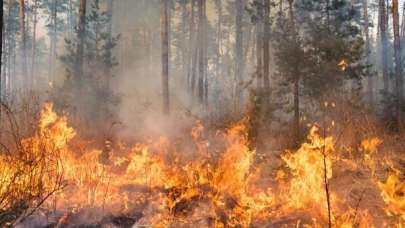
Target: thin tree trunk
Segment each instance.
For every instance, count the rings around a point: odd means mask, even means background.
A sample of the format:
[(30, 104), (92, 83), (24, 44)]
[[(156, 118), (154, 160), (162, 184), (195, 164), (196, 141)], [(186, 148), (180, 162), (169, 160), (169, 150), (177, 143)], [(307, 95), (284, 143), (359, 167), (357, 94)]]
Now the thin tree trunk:
[(181, 38), (181, 49), (182, 75), (183, 77), (186, 81), (187, 83), (187, 76), (188, 62), (187, 45), (187, 32), (186, 23), (188, 19), (187, 16), (187, 2), (182, 2), (180, 3), (181, 11), (181, 19), (182, 17), (181, 25), (181, 29), (182, 33)]
[(399, 125), (401, 122), (401, 112), (403, 97), (403, 85), (401, 57), (401, 47), (400, 43), (399, 24), (399, 11), (398, 0), (392, 0), (392, 10), (393, 16), (392, 14), (393, 22), (394, 44), (394, 48), (395, 70), (395, 91), (397, 102), (397, 119)]
[[(108, 24), (107, 29), (108, 42), (112, 42), (112, 36), (113, 30), (112, 32), (113, 20), (113, 0), (108, 0), (107, 3), (107, 15), (109, 20)], [(110, 80), (111, 74), (109, 66), (108, 68), (109, 72), (107, 73), (106, 84), (107, 89), (110, 89)], [(110, 55), (111, 57), (111, 52)]]
[[(363, 15), (365, 23), (364, 25), (365, 41), (365, 46), (366, 64), (367, 66), (370, 65), (370, 43), (369, 24), (368, 5), (368, 0), (363, 0)], [(371, 73), (369, 76), (368, 74), (367, 85), (367, 91), (368, 101), (371, 107), (373, 107), (374, 101), (374, 78)]]
[[(34, 0), (34, 10), (33, 15), (34, 13), (33, 26), (32, 42), (31, 65), (31, 72), (30, 77), (33, 82), (33, 84), (35, 84), (34, 78), (35, 74), (36, 60), (36, 36), (37, 26), (38, 0)], [(35, 88), (35, 85), (33, 85), (34, 86)]]
[(405, 4), (404, 2), (402, 13), (402, 19), (400, 32), (401, 40), (402, 40), (401, 44), (403, 43), (405, 36)]
[(51, 61), (52, 66), (50, 74), (51, 78), (51, 81), (55, 80), (56, 59), (57, 57), (57, 42), (58, 44), (57, 38), (58, 40), (57, 33), (57, 16), (58, 16), (57, 12), (57, 8), (58, 0), (54, 0), (53, 4), (52, 15), (52, 22), (53, 20), (52, 27), (53, 31), (51, 32), (53, 33), (51, 42), (53, 47), (51, 54)]
[(4, 73), (2, 76), (2, 65), (3, 57), (2, 59), (3, 53), (3, 0), (1, 0), (0, 3), (0, 15), (1, 19), (0, 24), (0, 61), (0, 140), (2, 135), (2, 131), (1, 129), (3, 129), (1, 125), (2, 113), (2, 105), (1, 107), (3, 100), (3, 85), (2, 80), (3, 82)]
[(208, 42), (207, 38), (208, 36), (207, 31), (208, 33), (207, 26), (207, 16), (206, 12), (207, 12), (206, 4), (206, 0), (204, 0), (203, 5), (203, 54), (204, 72), (203, 76), (204, 84), (204, 90), (203, 94), (204, 94), (203, 102), (205, 106), (205, 108), (208, 108), (208, 91), (209, 87), (208, 72)]
[(109, 19), (109, 21), (107, 31), (109, 39), (111, 39), (112, 35), (112, 25), (113, 19), (112, 21), (113, 15), (113, 0), (108, 0), (107, 3), (107, 15)]
[[(22, 78), (21, 80), (26, 83), (27, 78), (27, 69), (26, 50), (26, 42), (25, 15), (25, 0), (20, 0), (19, 3), (19, 18), (20, 26), (21, 46), (21, 60), (22, 60), (21, 64), (22, 74)], [(28, 85), (24, 85), (26, 86), (27, 89), (28, 87)]]
[(257, 82), (256, 80), (257, 85), (257, 89), (261, 90), (263, 86), (263, 35), (263, 26), (262, 19), (263, 21), (262, 5), (263, 1), (261, 0), (257, 0), (258, 4), (257, 5), (257, 10), (258, 16), (257, 14), (256, 31), (256, 64), (257, 70), (256, 68), (256, 72)]
[(75, 77), (76, 76), (78, 80), (79, 86), (82, 85), (83, 77), (83, 67), (84, 51), (83, 51), (85, 43), (86, 23), (86, 13), (87, 1), (85, 0), (80, 0), (79, 16), (78, 33), (78, 42), (79, 42), (77, 46), (77, 61), (76, 68), (77, 68)]
[(203, 34), (204, 14), (203, 12), (204, 10), (204, 1), (206, 0), (198, 0), (198, 6), (199, 20), (198, 27), (198, 56), (198, 98), (199, 104), (203, 104), (204, 100), (204, 58), (203, 47), (204, 43)]
[(242, 23), (244, 7), (244, 3), (243, 0), (236, 0), (236, 32), (235, 30), (236, 35), (235, 50), (236, 54), (235, 59), (235, 75), (234, 84), (235, 98), (234, 96), (235, 102), (235, 111), (239, 110), (240, 109), (241, 101), (241, 92), (242, 94), (241, 88), (243, 73), (243, 38), (243, 27)]
[(263, 71), (264, 87), (266, 94), (266, 103), (268, 103), (270, 90), (270, 8), (270, 0), (264, 0), (264, 26), (263, 47)]
[(221, 69), (222, 69), (221, 63), (222, 49), (222, 19), (223, 21), (222, 16), (223, 12), (222, 11), (222, 0), (216, 0), (216, 4), (218, 16), (217, 21), (217, 54), (216, 59), (216, 75), (217, 77), (221, 75), (222, 73)]
[[(4, 75), (1, 75), (2, 71), (2, 65), (3, 57), (2, 59), (3, 53), (3, 1), (1, 1), (0, 4), (0, 15), (1, 19), (0, 24), (0, 60), (0, 105), (2, 102), (3, 88), (3, 84), (2, 82)], [(1, 107), (0, 109), (0, 122), (1, 120)]]
[[(294, 78), (293, 92), (294, 102), (293, 107), (294, 105), (294, 117), (295, 139), (295, 143), (297, 147), (299, 145), (300, 137), (300, 108), (299, 110), (300, 102), (299, 89), (300, 79), (299, 70), (295, 67), (297, 66), (292, 66), (295, 70), (295, 75), (292, 75)], [(289, 6), (289, 12), (290, 30), (292, 37), (292, 41), (294, 42), (293, 46), (296, 42), (298, 42), (297, 38), (297, 34), (295, 26), (295, 22), (293, 6), (293, 1), (295, 0), (288, 0)]]
[(6, 83), (4, 92), (9, 93), (11, 93), (12, 77), (11, 78), (13, 64), (15, 64), (15, 48), (13, 48), (15, 43), (15, 39), (12, 35), (10, 29), (11, 21), (12, 4), (12, 0), (8, 0), (8, 1), (7, 24), (6, 22), (7, 28), (5, 34), (7, 41), (8, 57), (7, 56), (8, 62), (6, 71), (8, 72), (4, 75), (8, 76), (5, 79), (7, 83)]
[(387, 54), (388, 49), (387, 30), (386, 26), (387, 24), (386, 20), (387, 16), (386, 15), (386, 11), (385, 0), (379, 0), (379, 10), (380, 26), (379, 31), (380, 29), (381, 47), (382, 47), (381, 52), (382, 69), (383, 79), (383, 91), (386, 95), (389, 91), (389, 87), (388, 68), (388, 58)]
[(162, 67), (162, 81), (163, 111), (164, 115), (168, 115), (170, 110), (169, 107), (169, 39), (169, 12), (168, 14), (169, 9), (169, 7), (168, 9), (169, 4), (168, 0), (161, 0), (161, 43), (162, 49), (161, 53)]
[(189, 73), (189, 81), (190, 85), (189, 85), (192, 98), (193, 99), (194, 98), (194, 94), (196, 77), (196, 73), (198, 49), (196, 40), (197, 38), (195, 28), (195, 4), (196, 0), (191, 0), (191, 11), (190, 30), (190, 34), (189, 47), (190, 51), (191, 65)]

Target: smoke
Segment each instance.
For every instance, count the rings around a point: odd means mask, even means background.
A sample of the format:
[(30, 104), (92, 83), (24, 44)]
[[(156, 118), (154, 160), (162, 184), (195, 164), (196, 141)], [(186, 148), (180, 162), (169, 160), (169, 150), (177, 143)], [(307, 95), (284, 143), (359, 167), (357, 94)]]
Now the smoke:
[(132, 137), (136, 136), (136, 138), (146, 135), (150, 136), (163, 135), (174, 135), (179, 132), (185, 127), (193, 123), (195, 120), (189, 113), (188, 107), (190, 100), (186, 90), (175, 84), (177, 75), (171, 73), (170, 88), (170, 104), (171, 108), (169, 116), (165, 116), (162, 111), (162, 100), (160, 73), (160, 63), (154, 63), (153, 66), (157, 66), (150, 70), (147, 66), (143, 67), (137, 67), (133, 65), (124, 72), (115, 78), (114, 91), (120, 98), (120, 102), (116, 111), (121, 128), (120, 135), (126, 137)]

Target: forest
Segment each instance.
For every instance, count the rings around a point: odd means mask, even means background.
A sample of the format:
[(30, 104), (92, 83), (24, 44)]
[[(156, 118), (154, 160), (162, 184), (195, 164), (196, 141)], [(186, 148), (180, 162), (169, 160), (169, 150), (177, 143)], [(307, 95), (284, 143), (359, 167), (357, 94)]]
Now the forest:
[(193, 227), (234, 228), (309, 228), (405, 228), (405, 99), (404, 95), (405, 37), (405, 1), (401, 0), (1, 0), (0, 85), (0, 227), (33, 228), (116, 228), (125, 227), (182, 228)]

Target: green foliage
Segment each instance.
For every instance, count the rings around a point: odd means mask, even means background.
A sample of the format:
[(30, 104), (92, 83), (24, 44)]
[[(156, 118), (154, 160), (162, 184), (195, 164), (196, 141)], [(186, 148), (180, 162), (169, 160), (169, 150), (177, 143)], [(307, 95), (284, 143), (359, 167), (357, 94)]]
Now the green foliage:
[[(350, 2), (346, 0), (332, 0), (329, 7), (325, 1), (313, 0), (315, 1), (303, 0), (296, 2), (294, 6), (294, 14), (295, 28), (291, 27), (290, 19), (288, 15), (284, 15), (279, 18), (274, 34), (277, 70), (285, 77), (287, 84), (299, 76), (301, 83), (301, 89), (300, 94), (306, 96), (311, 99), (321, 99), (327, 93), (340, 91), (347, 80), (359, 80), (365, 75), (366, 67), (362, 62), (364, 41), (360, 33), (360, 26), (355, 9), (350, 6)], [(295, 29), (297, 33), (295, 37), (294, 33)]]
[(111, 19), (107, 12), (101, 11), (100, 7), (99, 0), (94, 0), (86, 19), (86, 31), (84, 35), (84, 42), (83, 75), (76, 75), (78, 53), (77, 49), (79, 42), (78, 38), (70, 39), (65, 39), (66, 54), (60, 58), (66, 69), (67, 76), (63, 87), (57, 95), (59, 103), (63, 105), (68, 104), (74, 104), (85, 109), (81, 110), (72, 106), (85, 121), (92, 119), (94, 124), (98, 125), (107, 124), (114, 119), (112, 115), (111, 107), (115, 107), (119, 102), (119, 97), (110, 89), (110, 81), (113, 76), (111, 71), (118, 63), (113, 54), (113, 50), (116, 46), (120, 36), (111, 36), (110, 25)]
[[(45, 14), (45, 18), (46, 26), (48, 30), (48, 34), (51, 36), (56, 36), (62, 33), (66, 28), (66, 20), (64, 17), (60, 16), (60, 14), (64, 14), (68, 11), (68, 7), (69, 1), (67, 0), (41, 0), (43, 1), (39, 1), (39, 6), (43, 11)], [(53, 21), (54, 17), (55, 14), (56, 16), (56, 21)]]
[[(345, 80), (350, 79), (360, 80), (365, 74), (366, 67), (362, 64), (363, 50), (364, 43), (360, 31), (360, 25), (356, 17), (356, 11), (350, 6), (350, 2), (345, 0), (333, 0), (329, 8), (324, 1), (304, 1), (297, 7), (300, 7), (299, 24), (303, 25), (305, 34), (304, 39), (304, 45), (308, 58), (307, 73), (304, 81), (307, 94), (313, 97), (318, 97), (322, 95), (323, 91), (329, 91), (338, 89), (342, 87)], [(319, 8), (325, 9), (329, 15), (323, 15), (318, 13)], [(344, 69), (338, 64), (344, 61), (349, 65)]]

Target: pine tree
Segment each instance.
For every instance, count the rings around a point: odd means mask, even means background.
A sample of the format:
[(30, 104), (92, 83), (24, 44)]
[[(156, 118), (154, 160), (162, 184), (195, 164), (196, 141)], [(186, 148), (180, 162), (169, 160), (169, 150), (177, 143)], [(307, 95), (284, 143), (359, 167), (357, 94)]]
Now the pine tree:
[(35, 0), (35, 5), (41, 4), (35, 7), (35, 15), (38, 7), (44, 10), (47, 30), (48, 30), (48, 35), (50, 39), (50, 45), (48, 59), (48, 77), (49, 81), (55, 81), (55, 72), (57, 63), (56, 61), (58, 53), (58, 43), (59, 37), (67, 28), (65, 19), (62, 14), (68, 11), (68, 6), (69, 2), (66, 0), (45, 0), (38, 2), (38, 0)]
[[(57, 92), (56, 97), (59, 104), (63, 106), (67, 104), (76, 104), (76, 110), (70, 110), (75, 113), (85, 121), (91, 119), (92, 123), (107, 130), (108, 124), (115, 120), (111, 109), (119, 103), (119, 98), (112, 91), (110, 87), (110, 81), (113, 76), (111, 71), (118, 63), (113, 54), (113, 50), (116, 46), (120, 36), (112, 36), (110, 26), (112, 18), (107, 11), (102, 11), (100, 5), (100, 0), (94, 0), (92, 3), (86, 18), (82, 18), (81, 21), (85, 21), (84, 28), (79, 26), (78, 31), (85, 31), (85, 33), (80, 35), (73, 39), (65, 39), (65, 43), (66, 54), (61, 57), (62, 62), (66, 68), (67, 77), (61, 90)], [(77, 58), (85, 58), (85, 61), (78, 62)], [(79, 51), (79, 47), (83, 47)]]

